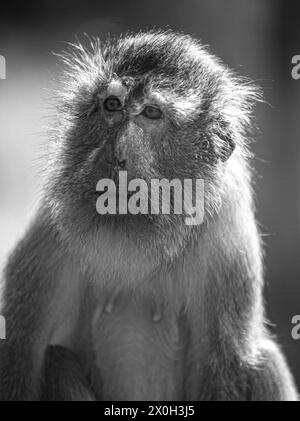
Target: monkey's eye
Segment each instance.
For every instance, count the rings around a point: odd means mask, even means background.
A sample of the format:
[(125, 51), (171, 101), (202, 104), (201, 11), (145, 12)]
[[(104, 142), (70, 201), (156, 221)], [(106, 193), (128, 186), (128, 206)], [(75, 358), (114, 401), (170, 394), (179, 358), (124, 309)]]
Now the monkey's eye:
[(104, 107), (107, 111), (112, 112), (118, 111), (122, 108), (122, 104), (120, 100), (117, 97), (111, 96), (107, 98), (106, 99), (103, 104)]
[(146, 106), (143, 110), (141, 114), (150, 119), (156, 120), (162, 118), (162, 113), (160, 109), (156, 107), (152, 106)]

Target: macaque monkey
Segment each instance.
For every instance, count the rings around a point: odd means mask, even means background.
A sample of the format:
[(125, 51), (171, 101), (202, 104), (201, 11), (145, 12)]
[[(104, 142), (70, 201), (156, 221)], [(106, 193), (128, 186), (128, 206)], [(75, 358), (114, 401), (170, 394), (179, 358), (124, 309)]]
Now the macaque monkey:
[[(64, 59), (67, 67), (55, 100), (57, 105), (51, 138), (47, 179), (39, 209), (27, 232), (10, 257), (3, 276), (3, 306), (0, 312), (6, 319), (7, 339), (0, 342), (0, 400), (195, 400), (297, 400), (297, 390), (283, 354), (265, 327), (262, 293), (263, 269), (260, 237), (255, 219), (251, 181), (251, 156), (248, 145), (252, 107), (261, 96), (251, 84), (236, 76), (195, 39), (168, 31), (151, 31), (104, 42), (95, 39), (87, 49), (78, 44)], [(204, 221), (198, 225), (186, 225), (184, 214), (133, 214), (100, 215), (96, 210), (96, 202), (100, 194), (96, 189), (97, 182), (104, 178), (116, 180), (120, 170), (127, 171), (129, 180), (138, 178), (150, 183), (152, 179), (204, 179)]]

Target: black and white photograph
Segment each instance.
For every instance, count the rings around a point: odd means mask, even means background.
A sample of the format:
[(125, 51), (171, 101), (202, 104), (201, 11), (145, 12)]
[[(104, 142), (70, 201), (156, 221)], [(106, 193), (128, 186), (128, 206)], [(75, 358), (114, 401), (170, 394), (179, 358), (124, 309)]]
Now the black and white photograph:
[(99, 401), (101, 415), (134, 418), (147, 415), (162, 416), (199, 417), (201, 401), (299, 401), (300, 392), (300, 2), (295, 0), (113, 0), (30, 0), (26, 2), (6, 2), (0, 6), (0, 401)]

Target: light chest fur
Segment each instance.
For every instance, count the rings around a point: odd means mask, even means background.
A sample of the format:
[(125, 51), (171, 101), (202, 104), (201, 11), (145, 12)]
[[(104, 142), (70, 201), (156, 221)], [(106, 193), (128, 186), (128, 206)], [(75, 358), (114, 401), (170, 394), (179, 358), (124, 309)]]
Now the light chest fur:
[(189, 283), (194, 281), (189, 278), (190, 264), (182, 258), (175, 264), (155, 267), (139, 250), (130, 244), (125, 248), (118, 243), (113, 244), (106, 242), (99, 253), (97, 267), (92, 276), (80, 274), (74, 261), (63, 276), (65, 291), (60, 300), (66, 301), (60, 307), (65, 308), (65, 313), (60, 317), (50, 343), (60, 344), (72, 348), (83, 362), (87, 360), (86, 369), (96, 391), (101, 399), (112, 400), (172, 400), (183, 399), (184, 392), (183, 375), (185, 368), (184, 364), (188, 338), (187, 328), (189, 312), (193, 305), (193, 300), (189, 295)]

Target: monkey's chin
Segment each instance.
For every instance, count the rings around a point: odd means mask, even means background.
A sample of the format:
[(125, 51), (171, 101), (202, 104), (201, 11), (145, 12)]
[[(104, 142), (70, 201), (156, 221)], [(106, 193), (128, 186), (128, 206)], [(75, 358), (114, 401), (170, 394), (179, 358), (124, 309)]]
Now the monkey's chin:
[(91, 255), (101, 257), (103, 249), (109, 249), (111, 254), (117, 259), (127, 255), (129, 265), (135, 259), (142, 264), (150, 258), (155, 260), (154, 268), (161, 260), (167, 262), (179, 257), (198, 234), (196, 228), (185, 225), (183, 215), (162, 215), (140, 214), (135, 215), (129, 214), (113, 214), (99, 215), (94, 206), (82, 201), (75, 203), (61, 203), (55, 216), (56, 224), (59, 228), (60, 234), (70, 251), (84, 261), (84, 256)]
[(167, 262), (183, 254), (185, 250), (200, 234), (202, 227), (186, 226), (184, 215), (146, 214), (122, 214), (118, 213), (101, 215), (97, 212), (95, 194), (91, 194), (91, 190), (79, 191), (69, 191), (68, 195), (58, 186), (53, 192), (51, 200), (46, 202), (59, 233), (67, 248), (78, 257), (87, 256), (89, 253), (94, 256), (98, 255), (101, 261), (102, 248), (109, 249), (111, 254), (115, 256), (115, 249), (122, 250), (121, 254), (127, 254), (127, 249), (137, 251), (128, 255), (129, 262), (134, 255), (137, 261), (143, 262), (142, 256), (150, 257), (157, 256), (157, 261), (161, 259)]

